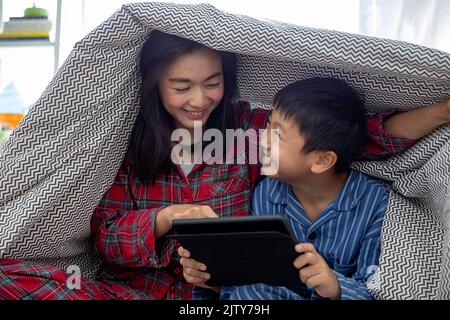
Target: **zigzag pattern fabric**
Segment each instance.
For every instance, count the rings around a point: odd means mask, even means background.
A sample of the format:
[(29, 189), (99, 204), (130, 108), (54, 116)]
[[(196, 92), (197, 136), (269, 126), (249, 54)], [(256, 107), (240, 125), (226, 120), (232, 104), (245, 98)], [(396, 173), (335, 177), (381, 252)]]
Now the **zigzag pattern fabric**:
[[(209, 5), (182, 5), (155, 3), (125, 5), (77, 44), (37, 102), (32, 105), (27, 115), (0, 149), (0, 258), (24, 259), (54, 265), (64, 269), (71, 265), (79, 265), (84, 276), (93, 276), (100, 264), (90, 251), (88, 242), (90, 215), (112, 182), (126, 152), (127, 144), (138, 109), (139, 78), (138, 59), (140, 48), (151, 31), (155, 29), (197, 41), (213, 48), (237, 53), (239, 58), (238, 75), (239, 98), (268, 107), (275, 92), (289, 82), (309, 77), (330, 76), (344, 79), (365, 95), (367, 109), (371, 113), (394, 109), (407, 110), (450, 98), (450, 54), (406, 43), (323, 30), (313, 29), (222, 12)], [(392, 189), (390, 202), (382, 232), (382, 251), (380, 267), (369, 283), (369, 290), (378, 299), (450, 299), (449, 215), (450, 211), (450, 126), (437, 130), (403, 153), (384, 161), (355, 163), (355, 168), (386, 181)]]

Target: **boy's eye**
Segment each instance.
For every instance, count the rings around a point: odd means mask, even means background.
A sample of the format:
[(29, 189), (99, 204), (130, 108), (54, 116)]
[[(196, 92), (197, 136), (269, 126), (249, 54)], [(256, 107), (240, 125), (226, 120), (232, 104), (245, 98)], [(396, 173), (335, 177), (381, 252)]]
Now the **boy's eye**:
[(269, 133), (271, 136), (272, 137), (277, 137), (277, 139), (282, 140), (280, 129), (274, 128), (267, 128)]

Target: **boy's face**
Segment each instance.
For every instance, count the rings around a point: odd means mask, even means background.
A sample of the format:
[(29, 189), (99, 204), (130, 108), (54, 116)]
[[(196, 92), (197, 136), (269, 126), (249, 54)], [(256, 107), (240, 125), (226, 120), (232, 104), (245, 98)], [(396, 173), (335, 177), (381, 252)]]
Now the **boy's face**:
[[(266, 157), (265, 162), (260, 172), (271, 178), (275, 178), (290, 184), (310, 174), (311, 174), (311, 167), (316, 160), (316, 156), (315, 152), (305, 153), (302, 151), (305, 143), (305, 137), (301, 134), (297, 125), (292, 119), (287, 119), (276, 109), (274, 109), (268, 122), (266, 127), (267, 131), (273, 130), (271, 134), (268, 132), (262, 136), (261, 143)], [(264, 171), (269, 167), (277, 167), (278, 171), (274, 174), (272, 173), (268, 174)], [(274, 140), (279, 144), (278, 148), (274, 148), (274, 142), (269, 138), (273, 135), (277, 137)], [(272, 129), (278, 129), (276, 131)]]

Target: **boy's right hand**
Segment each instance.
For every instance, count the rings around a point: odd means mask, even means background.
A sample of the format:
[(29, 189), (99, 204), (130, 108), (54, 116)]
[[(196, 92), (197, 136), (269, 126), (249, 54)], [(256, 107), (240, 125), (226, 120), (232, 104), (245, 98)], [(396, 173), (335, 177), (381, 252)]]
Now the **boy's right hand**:
[(212, 209), (210, 206), (189, 204), (188, 204), (179, 204), (175, 205), (171, 205), (159, 211), (156, 218), (155, 234), (157, 239), (164, 235), (172, 228), (172, 224), (173, 220), (178, 219), (187, 219), (210, 218), (217, 218), (218, 216)]

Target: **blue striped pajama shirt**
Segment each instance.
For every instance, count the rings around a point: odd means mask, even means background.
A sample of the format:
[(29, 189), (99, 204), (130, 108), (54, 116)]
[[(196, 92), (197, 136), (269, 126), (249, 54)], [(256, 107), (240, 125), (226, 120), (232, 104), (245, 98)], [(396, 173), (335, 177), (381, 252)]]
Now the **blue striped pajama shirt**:
[[(298, 241), (312, 243), (336, 275), (340, 285), (342, 299), (374, 299), (367, 291), (366, 282), (378, 267), (381, 248), (380, 237), (384, 214), (389, 200), (389, 191), (383, 184), (355, 170), (351, 170), (343, 189), (334, 201), (312, 222), (308, 219), (303, 209), (289, 185), (278, 180), (267, 178), (256, 187), (252, 200), (252, 215), (259, 215), (275, 214), (285, 217), (290, 224)], [(308, 299), (321, 299), (313, 289), (301, 289), (300, 282), (292, 285), (300, 290), (290, 289), (283, 287), (275, 287), (264, 284), (258, 284), (235, 287), (222, 287), (220, 299), (243, 300)]]

